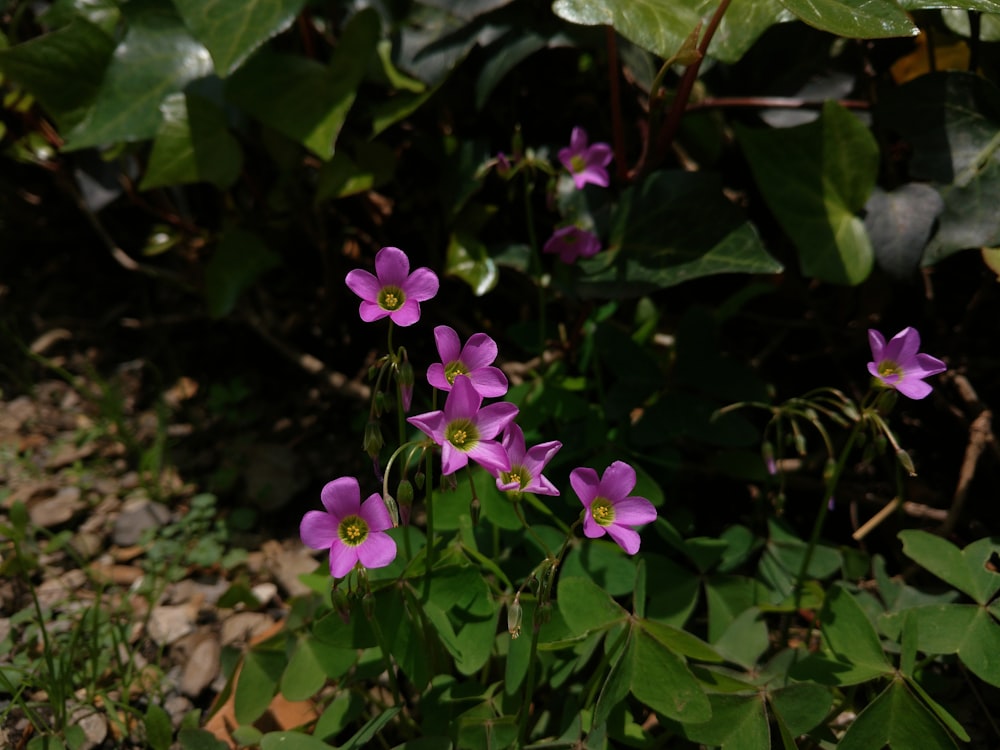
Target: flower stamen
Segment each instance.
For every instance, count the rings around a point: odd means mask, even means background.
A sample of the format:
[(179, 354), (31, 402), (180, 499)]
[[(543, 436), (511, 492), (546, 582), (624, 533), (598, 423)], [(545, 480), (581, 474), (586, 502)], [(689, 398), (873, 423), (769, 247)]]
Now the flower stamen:
[(612, 525), (615, 519), (615, 509), (613, 504), (607, 499), (603, 497), (596, 497), (591, 504), (590, 509), (591, 516), (598, 525), (605, 527)]
[(368, 524), (358, 515), (349, 515), (342, 519), (338, 527), (338, 536), (341, 542), (350, 547), (356, 547), (362, 544), (368, 536), (369, 532)]

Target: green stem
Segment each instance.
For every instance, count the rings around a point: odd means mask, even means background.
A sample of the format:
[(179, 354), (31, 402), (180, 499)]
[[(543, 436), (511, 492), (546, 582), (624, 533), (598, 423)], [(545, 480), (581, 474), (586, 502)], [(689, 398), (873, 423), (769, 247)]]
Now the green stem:
[(521, 505), (519, 501), (513, 501), (512, 506), (517, 516), (525, 529), (528, 533), (539, 545), (548, 557), (552, 556), (551, 551), (541, 538), (531, 527), (527, 522), (522, 510)]
[(533, 214), (533, 208), (531, 200), (534, 185), (534, 181), (525, 171), (525, 188), (524, 193), (526, 226), (531, 252), (533, 273), (538, 294), (539, 322), (539, 340), (538, 345), (539, 351), (544, 351), (545, 347), (546, 313), (545, 308), (545, 292), (542, 284), (543, 270), (540, 250), (535, 229)]
[(539, 615), (539, 610), (542, 605), (541, 601), (536, 601), (532, 622), (532, 629), (527, 673), (525, 677), (524, 691), (519, 714), (518, 739), (517, 748), (523, 748), (527, 745), (528, 723), (536, 677), (536, 665), (539, 634), (541, 625)]
[(829, 502), (833, 495), (854, 444), (860, 433), (865, 420), (864, 415), (855, 423), (839, 456), (834, 468), (827, 481), (821, 504), (815, 520), (808, 544), (796, 579), (794, 593), (794, 605), (796, 610), (800, 607), (803, 594), (805, 579), (818, 542), (829, 507)]

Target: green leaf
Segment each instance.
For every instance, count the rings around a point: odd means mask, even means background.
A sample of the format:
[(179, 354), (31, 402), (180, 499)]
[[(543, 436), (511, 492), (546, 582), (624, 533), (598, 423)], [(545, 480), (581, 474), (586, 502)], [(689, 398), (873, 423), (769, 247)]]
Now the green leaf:
[(970, 737), (962, 725), (942, 706), (932, 699), (922, 687), (913, 679), (906, 677), (906, 684), (916, 695), (936, 716), (945, 726), (954, 735), (964, 742), (970, 742)]
[(680, 628), (646, 619), (638, 619), (638, 626), (663, 645), (673, 651), (690, 658), (710, 662), (723, 662), (723, 657), (714, 646), (706, 643), (696, 636)]
[(257, 54), (227, 80), (225, 91), (228, 98), (258, 120), (300, 143), (324, 160), (333, 155), (337, 138), (354, 101), (369, 61), (375, 53), (381, 25), (377, 11), (369, 8), (355, 15), (344, 29), (342, 38), (327, 66), (296, 55), (271, 53), (265, 50)]
[(354, 159), (340, 150), (321, 167), (316, 187), (316, 202), (362, 193), (379, 187), (391, 179), (396, 163), (396, 156), (390, 148), (382, 144), (362, 142), (358, 144)]
[(253, 724), (267, 709), (277, 690), (286, 662), (285, 654), (272, 650), (255, 650), (249, 652), (246, 656), (236, 684), (234, 699), (234, 709), (237, 720), (240, 724)]
[(223, 112), (216, 106), (204, 98), (178, 92), (168, 96), (161, 104), (163, 119), (155, 138), (146, 171), (140, 186), (141, 191), (162, 186), (207, 181), (222, 189), (230, 187), (238, 177), (242, 164), (242, 152), (238, 142), (228, 130)]
[(625, 620), (628, 615), (608, 594), (590, 579), (578, 577), (566, 577), (559, 581), (557, 592), (557, 602), (559, 609), (572, 633), (579, 634), (594, 630), (604, 629), (615, 623)]
[(190, 30), (210, 51), (216, 71), (220, 77), (225, 77), (242, 64), (253, 51), (268, 39), (280, 33), (289, 27), (304, 4), (306, 0), (216, 0), (209, 2), (202, 0), (174, 0), (174, 4)]
[(853, 665), (871, 670), (873, 674), (891, 674), (894, 670), (885, 654), (874, 627), (856, 600), (846, 588), (838, 582), (828, 589), (824, 606), (820, 616), (821, 632), (825, 643), (831, 652), (839, 658)]
[(724, 197), (718, 177), (706, 172), (659, 171), (652, 174), (640, 185), (625, 191), (613, 217), (613, 229), (609, 250), (577, 265), (587, 274), (576, 282), (581, 296), (620, 298), (638, 296), (660, 288), (670, 287), (695, 278), (722, 273), (776, 273), (783, 267), (766, 253), (755, 230), (739, 209)]
[(490, 256), (485, 244), (478, 237), (462, 232), (454, 232), (451, 237), (447, 252), (445, 273), (463, 280), (469, 285), (476, 296), (482, 296), (494, 288), (499, 280), (499, 271), (495, 262)]
[(977, 10), (989, 13), (1000, 13), (1000, 3), (995, 0), (898, 0), (899, 6), (906, 10), (953, 8), (968, 10)]
[(355, 748), (364, 748), (401, 710), (401, 706), (394, 706), (386, 709), (370, 720), (353, 736), (343, 745), (338, 750), (355, 750)]
[(884, 747), (887, 743), (895, 750), (923, 750), (928, 747), (943, 750), (957, 747), (953, 739), (933, 714), (914, 697), (902, 681), (896, 680), (872, 702), (856, 718), (837, 746), (838, 750), (867, 750)]
[(595, 726), (606, 722), (612, 710), (626, 698), (633, 680), (633, 661), (631, 657), (631, 643), (637, 628), (630, 626), (627, 631), (625, 643), (614, 660), (610, 671), (602, 686), (594, 707), (593, 723)]
[(252, 285), (263, 273), (280, 264), (280, 257), (272, 251), (252, 232), (238, 228), (225, 231), (221, 241), (205, 267), (205, 291), (210, 315), (218, 319), (232, 311), (240, 294)]
[(818, 121), (791, 128), (758, 130), (737, 126), (737, 135), (765, 201), (797, 248), (803, 273), (831, 283), (858, 284), (867, 278), (873, 267), (874, 254), (862, 220), (857, 214), (863, 207), (876, 181), (879, 159), (878, 145), (868, 129), (852, 113), (828, 100)]
[(358, 607), (354, 607), (346, 623), (338, 612), (331, 612), (320, 618), (313, 626), (313, 633), (316, 638), (334, 647), (349, 649), (359, 649), (377, 646), (377, 642), (370, 624)]
[(172, 741), (173, 731), (171, 720), (169, 715), (163, 708), (158, 705), (151, 703), (148, 707), (143, 720), (146, 741), (152, 750), (169, 750)]
[(327, 680), (327, 675), (316, 652), (318, 648), (331, 648), (312, 638), (305, 636), (299, 639), (285, 668), (281, 678), (280, 689), (283, 696), (291, 701), (299, 701), (311, 698), (320, 690)]
[(799, 736), (807, 733), (825, 720), (834, 702), (834, 696), (828, 688), (814, 683), (805, 682), (788, 685), (769, 692), (768, 697), (773, 712), (780, 717), (793, 736)]
[(314, 729), (314, 736), (323, 739), (333, 738), (341, 732), (363, 712), (366, 704), (363, 698), (357, 692), (341, 692), (331, 702), (319, 717)]
[(0, 71), (12, 78), (33, 95), (55, 121), (62, 131), (68, 131), (82, 120), (99, 92), (104, 73), (115, 47), (114, 41), (97, 26), (80, 17), (67, 26), (19, 45), (0, 50)]
[(185, 728), (180, 728), (177, 738), (182, 750), (228, 750), (229, 746), (225, 743), (219, 740), (209, 732), (201, 729)]
[(712, 644), (714, 648), (729, 661), (750, 670), (755, 668), (760, 657), (769, 646), (769, 641), (767, 627), (758, 608), (749, 608), (738, 615), (719, 639)]
[(908, 36), (915, 36), (919, 31), (907, 15), (894, 0), (781, 0), (783, 5), (805, 23), (837, 35), (849, 38), (878, 38)]
[(632, 659), (631, 672), (631, 691), (634, 696), (651, 708), (670, 718), (683, 723), (708, 721), (712, 713), (709, 699), (682, 659), (640, 628), (631, 638), (629, 651)]
[(163, 117), (159, 106), (168, 95), (182, 90), (191, 81), (209, 74), (212, 67), (207, 50), (191, 36), (168, 0), (134, 0), (122, 7), (129, 26), (107, 67), (95, 100), (84, 118), (67, 133), (64, 151), (99, 145), (153, 138), (160, 126)]
[(271, 732), (264, 734), (260, 741), (260, 750), (331, 750), (332, 746), (314, 737), (296, 731), (283, 731), (281, 732)]
[(691, 740), (709, 745), (719, 746), (725, 750), (767, 750), (771, 747), (770, 734), (764, 699), (760, 694), (748, 695), (710, 695), (712, 720), (702, 724), (688, 724), (683, 727), (684, 734)]
[(940, 72), (922, 76), (887, 93), (876, 112), (878, 120), (884, 129), (901, 138), (912, 151), (908, 169), (913, 179), (931, 180), (944, 200), (944, 209), (939, 219), (939, 228), (926, 249), (923, 259), (925, 265), (933, 264), (959, 250), (1000, 244), (1000, 215), (989, 197), (1000, 190), (1000, 92), (994, 84), (972, 73)]
[(632, 592), (636, 574), (636, 565), (635, 560), (622, 554), (620, 548), (591, 544), (572, 547), (561, 567), (561, 575), (568, 577), (589, 577), (611, 596), (621, 596)]
[(899, 537), (903, 543), (903, 553), (944, 581), (968, 595), (980, 604), (985, 605), (1000, 591), (1000, 576), (986, 568), (986, 563), (992, 552), (1000, 551), (1000, 542), (985, 538), (976, 541), (961, 551), (953, 544), (935, 535), (919, 530), (907, 530), (900, 532)]

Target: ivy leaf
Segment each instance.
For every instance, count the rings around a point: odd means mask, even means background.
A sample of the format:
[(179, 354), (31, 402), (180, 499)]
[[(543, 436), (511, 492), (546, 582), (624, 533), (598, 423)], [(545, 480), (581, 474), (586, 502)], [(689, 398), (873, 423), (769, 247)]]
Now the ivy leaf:
[(919, 31), (895, 0), (781, 0), (782, 4), (802, 21), (819, 29), (847, 38), (884, 38), (916, 35)]
[(204, 98), (178, 92), (167, 97), (161, 105), (163, 119), (152, 148), (146, 173), (139, 187), (144, 190), (155, 187), (204, 181), (212, 183), (222, 190), (231, 186), (238, 176), (242, 163), (242, 153), (238, 142), (228, 130), (223, 111)]
[(226, 97), (265, 124), (297, 141), (325, 160), (333, 156), (336, 140), (352, 106), (369, 61), (375, 53), (381, 24), (377, 11), (368, 8), (354, 16), (344, 29), (341, 40), (329, 64), (325, 65), (296, 55), (260, 52), (227, 80)]
[(944, 206), (943, 201), (937, 191), (924, 183), (907, 183), (894, 190), (887, 192), (876, 186), (867, 202), (864, 223), (874, 249), (877, 263), (884, 271), (901, 280), (908, 279), (916, 271), (935, 223)]
[(923, 258), (924, 265), (931, 265), (959, 250), (1000, 244), (1000, 214), (990, 197), (1000, 192), (1000, 141), (996, 134), (1000, 128), (1000, 92), (995, 85), (978, 76), (967, 73), (943, 72), (922, 76), (888, 93), (881, 104), (877, 115), (883, 127), (901, 136), (914, 152), (909, 163), (911, 177), (932, 182), (945, 202), (939, 229), (928, 245)]
[(827, 101), (819, 120), (793, 128), (758, 130), (737, 126), (737, 135), (765, 201), (798, 250), (803, 272), (809, 276), (833, 283), (858, 284), (867, 278), (873, 267), (874, 253), (862, 219), (856, 214), (862, 209), (876, 181), (879, 158), (878, 145), (868, 129), (853, 115), (835, 103)]
[(15, 46), (0, 50), (0, 71), (12, 78), (33, 95), (63, 131), (69, 130), (83, 119), (99, 91), (105, 69), (115, 48), (115, 42), (97, 26), (82, 18), (78, 18), (68, 25), (50, 33)]
[(186, 84), (211, 72), (211, 62), (207, 50), (191, 36), (169, 3), (164, 0), (135, 0), (123, 7), (129, 28), (115, 51), (106, 71), (94, 104), (83, 119), (67, 135), (67, 142), (63, 150), (74, 150), (97, 145), (153, 138), (162, 120), (160, 105), (168, 95), (183, 90)]
[(203, 0), (174, 0), (174, 4), (188, 27), (210, 51), (218, 76), (225, 77), (239, 67), (255, 49), (268, 39), (290, 27), (306, 0), (216, 0), (210, 3)]
[(725, 198), (717, 177), (705, 172), (660, 171), (652, 174), (640, 185), (625, 191), (613, 217), (613, 225), (610, 251), (578, 264), (587, 274), (576, 282), (579, 293), (586, 297), (599, 296), (617, 298), (639, 296), (659, 288), (666, 288), (694, 278), (721, 273), (776, 273), (783, 267), (765, 251), (755, 230), (738, 208)]

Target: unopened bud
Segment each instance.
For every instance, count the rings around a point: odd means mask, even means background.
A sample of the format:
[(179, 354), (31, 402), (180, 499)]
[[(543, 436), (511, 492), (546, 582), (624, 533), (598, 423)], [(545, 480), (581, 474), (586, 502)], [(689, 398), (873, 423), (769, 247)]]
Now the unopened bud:
[(383, 438), (379, 423), (371, 419), (366, 425), (364, 433), (363, 446), (365, 451), (370, 457), (375, 458), (379, 453), (384, 444)]
[(794, 438), (794, 444), (796, 452), (801, 456), (805, 455), (807, 451), (807, 445), (805, 437), (802, 433), (795, 433)]
[(408, 413), (412, 400), (413, 388), (415, 380), (413, 368), (409, 361), (405, 359), (399, 367), (397, 377), (397, 381), (400, 389), (403, 411)]
[(413, 484), (407, 479), (404, 478), (400, 480), (397, 489), (397, 500), (401, 508), (402, 507), (412, 505), (414, 498), (414, 491)]
[(765, 441), (761, 448), (764, 461), (768, 474), (773, 476), (777, 474), (777, 466), (774, 454), (774, 450), (773, 446), (769, 441)]
[(916, 476), (914, 465), (911, 458), (905, 450), (899, 449), (896, 453), (896, 457), (900, 464), (908, 474), (912, 477)]
[(523, 611), (519, 601), (519, 594), (517, 594), (508, 608), (507, 621), (508, 631), (512, 639), (518, 638), (520, 634), (523, 615)]
[(414, 475), (414, 482), (417, 489), (422, 490), (424, 487), (426, 476), (423, 471), (417, 471)]
[(496, 170), (498, 175), (505, 178), (511, 171), (511, 164), (506, 155), (502, 152), (498, 152), (496, 159)]
[(386, 397), (385, 393), (381, 391), (377, 391), (373, 397), (373, 411), (376, 416), (381, 416), (385, 410), (386, 406)]
[(836, 468), (836, 461), (831, 458), (828, 458), (824, 465), (822, 474), (823, 480), (826, 483), (830, 482), (834, 475)]
[(481, 504), (478, 497), (473, 497), (470, 503), (470, 514), (473, 527), (477, 526), (478, 524), (481, 513)]
[(331, 605), (345, 623), (349, 622), (350, 606), (347, 595), (340, 589), (333, 587), (330, 592)]
[(371, 620), (374, 618), (375, 608), (375, 597), (369, 590), (362, 598), (362, 607), (367, 619)]
[(383, 494), (382, 499), (383, 503), (390, 517), (393, 527), (398, 527), (400, 524), (400, 515), (399, 508), (395, 499), (390, 494)]

